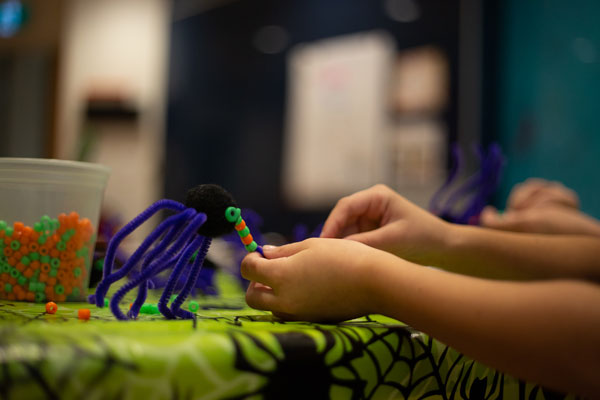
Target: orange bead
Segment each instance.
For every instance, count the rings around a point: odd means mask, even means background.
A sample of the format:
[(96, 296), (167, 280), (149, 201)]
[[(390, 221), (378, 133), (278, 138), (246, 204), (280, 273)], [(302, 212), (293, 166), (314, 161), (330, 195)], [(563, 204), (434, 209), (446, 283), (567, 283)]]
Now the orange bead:
[[(12, 256), (14, 252), (11, 247), (7, 246), (5, 246), (3, 250), (4, 254), (6, 257), (10, 257)], [(10, 244), (9, 242), (8, 244)]]
[(53, 302), (47, 302), (45, 308), (46, 308), (46, 312), (50, 314), (55, 314), (58, 308), (57, 304)]
[(65, 302), (66, 300), (66, 295), (62, 294), (63, 295), (55, 295), (55, 300), (59, 302)]
[(49, 246), (48, 248), (45, 244), (44, 246), (39, 247), (39, 251), (40, 255), (48, 255), (49, 251)]
[(17, 263), (15, 268), (19, 271), (22, 272), (26, 269), (26, 265), (25, 265), (20, 262), (18, 263)]
[(58, 249), (54, 248), (50, 250), (50, 256), (54, 258), (58, 258), (60, 254)]
[(246, 226), (246, 224), (244, 220), (241, 220), (243, 221), (239, 224), (235, 226), (235, 230), (239, 231), (243, 230)]
[(17, 259), (13, 256), (9, 256), (11, 257), (8, 257), (7, 261), (9, 265), (14, 266), (17, 264)]
[(88, 320), (90, 319), (91, 313), (89, 309), (79, 309), (78, 312), (78, 318), (84, 320)]
[(30, 302), (34, 302), (35, 300), (35, 293), (30, 291), (29, 290), (26, 294), (26, 300)]
[(66, 277), (66, 273), (64, 269), (59, 269), (57, 273), (57, 276), (58, 280), (62, 282), (65, 281)]
[(22, 231), (25, 227), (24, 223), (22, 222), (16, 221), (18, 222), (14, 222), (13, 227), (15, 232), (17, 232)]
[(251, 234), (249, 234), (246, 236), (241, 238), (241, 240), (244, 245), (248, 245), (252, 243), (253, 242), (253, 238)]
[(49, 273), (51, 269), (51, 267), (49, 263), (41, 263), (41, 265), (40, 269), (41, 269), (43, 273)]
[[(48, 274), (43, 272), (41, 274), (40, 272), (39, 278), (38, 278), (40, 282), (47, 282), (48, 278)], [(48, 286), (45, 287), (48, 288)]]
[(29, 268), (27, 268), (23, 273), (24, 276), (29, 279), (30, 278), (32, 277), (34, 273), (33, 269)]
[(40, 261), (36, 260), (30, 263), (30, 268), (34, 270), (35, 270), (39, 269), (41, 265)]
[(55, 286), (57, 282), (57, 279), (54, 277), (50, 277), (48, 278), (46, 283), (51, 286)]
[(31, 241), (28, 245), (28, 250), (31, 252), (37, 252), (39, 249), (39, 244), (35, 241)]

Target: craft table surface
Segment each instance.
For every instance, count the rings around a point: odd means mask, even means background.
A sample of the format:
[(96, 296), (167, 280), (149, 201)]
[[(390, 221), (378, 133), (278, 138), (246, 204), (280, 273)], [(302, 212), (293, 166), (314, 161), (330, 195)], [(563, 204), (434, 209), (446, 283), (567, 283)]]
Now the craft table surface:
[[(376, 315), (336, 324), (314, 324), (303, 322), (281, 322), (267, 313), (246, 308), (240, 292), (229, 296), (200, 298), (196, 321), (188, 320), (167, 321), (160, 315), (141, 315), (136, 321), (116, 321), (108, 309), (81, 303), (61, 303), (56, 314), (46, 314), (44, 304), (0, 301), (0, 399), (6, 399), (242, 399), (291, 399), (535, 399), (574, 398), (557, 395), (538, 386), (520, 381), (475, 362), (437, 341), (394, 320)], [(77, 320), (78, 308), (91, 308), (90, 321)], [(159, 295), (152, 293), (149, 303)]]

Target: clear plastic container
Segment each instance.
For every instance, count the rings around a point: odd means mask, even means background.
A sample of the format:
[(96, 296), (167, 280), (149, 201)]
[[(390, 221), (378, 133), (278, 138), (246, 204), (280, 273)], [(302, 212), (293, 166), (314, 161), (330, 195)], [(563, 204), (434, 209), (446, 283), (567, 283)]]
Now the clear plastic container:
[(104, 191), (111, 170), (101, 165), (81, 162), (47, 159), (0, 158), (0, 299), (39, 302), (83, 301), (87, 293), (98, 223)]

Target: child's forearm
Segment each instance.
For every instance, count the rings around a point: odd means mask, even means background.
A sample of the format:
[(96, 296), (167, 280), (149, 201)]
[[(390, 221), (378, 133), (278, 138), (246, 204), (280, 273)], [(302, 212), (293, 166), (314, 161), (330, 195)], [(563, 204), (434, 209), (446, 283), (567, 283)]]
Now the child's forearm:
[(451, 271), (481, 277), (509, 279), (539, 279), (568, 278), (583, 279), (600, 282), (600, 238), (586, 236), (529, 234), (500, 231), (476, 227), (454, 225), (451, 229), (443, 254), (435, 265)]
[(600, 366), (600, 287), (590, 283), (575, 281), (510, 282), (479, 279), (418, 266), (404, 261), (388, 259), (369, 273), (368, 284), (375, 300), (374, 311), (401, 320), (475, 359), (509, 374), (563, 391), (586, 395), (600, 392), (600, 382), (597, 377)]

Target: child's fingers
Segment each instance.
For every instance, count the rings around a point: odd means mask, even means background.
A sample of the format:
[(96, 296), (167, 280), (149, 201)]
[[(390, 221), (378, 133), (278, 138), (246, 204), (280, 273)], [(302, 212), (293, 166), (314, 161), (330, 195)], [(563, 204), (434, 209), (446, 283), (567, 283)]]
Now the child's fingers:
[(251, 282), (247, 290), (246, 295), (246, 302), (251, 308), (270, 311), (276, 309), (277, 299), (273, 292), (273, 290), (260, 285), (255, 282)]
[(541, 190), (548, 185), (548, 182), (544, 180), (532, 178), (533, 179), (529, 179), (523, 183), (516, 185), (509, 197), (508, 202), (508, 209), (520, 209), (527, 208), (532, 198), (537, 192)]
[(503, 215), (493, 211), (482, 212), (480, 216), (480, 224), (485, 227), (494, 229), (518, 232), (526, 232), (529, 230), (528, 225), (529, 222), (525, 215), (520, 212), (505, 212)]
[(367, 212), (372, 194), (368, 191), (361, 191), (348, 196), (344, 197), (339, 200), (329, 215), (324, 224), (320, 237), (325, 238), (341, 238), (344, 231), (350, 226), (356, 223), (357, 219)]
[(276, 265), (272, 265), (272, 263), (255, 252), (251, 252), (242, 260), (241, 267), (241, 275), (246, 279), (259, 282), (272, 287), (275, 282), (273, 269), (277, 267)]
[(305, 241), (296, 242), (280, 246), (271, 246), (269, 245), (263, 246), (263, 250), (264, 254), (267, 259), (274, 259), (291, 256), (305, 249), (307, 245)]

